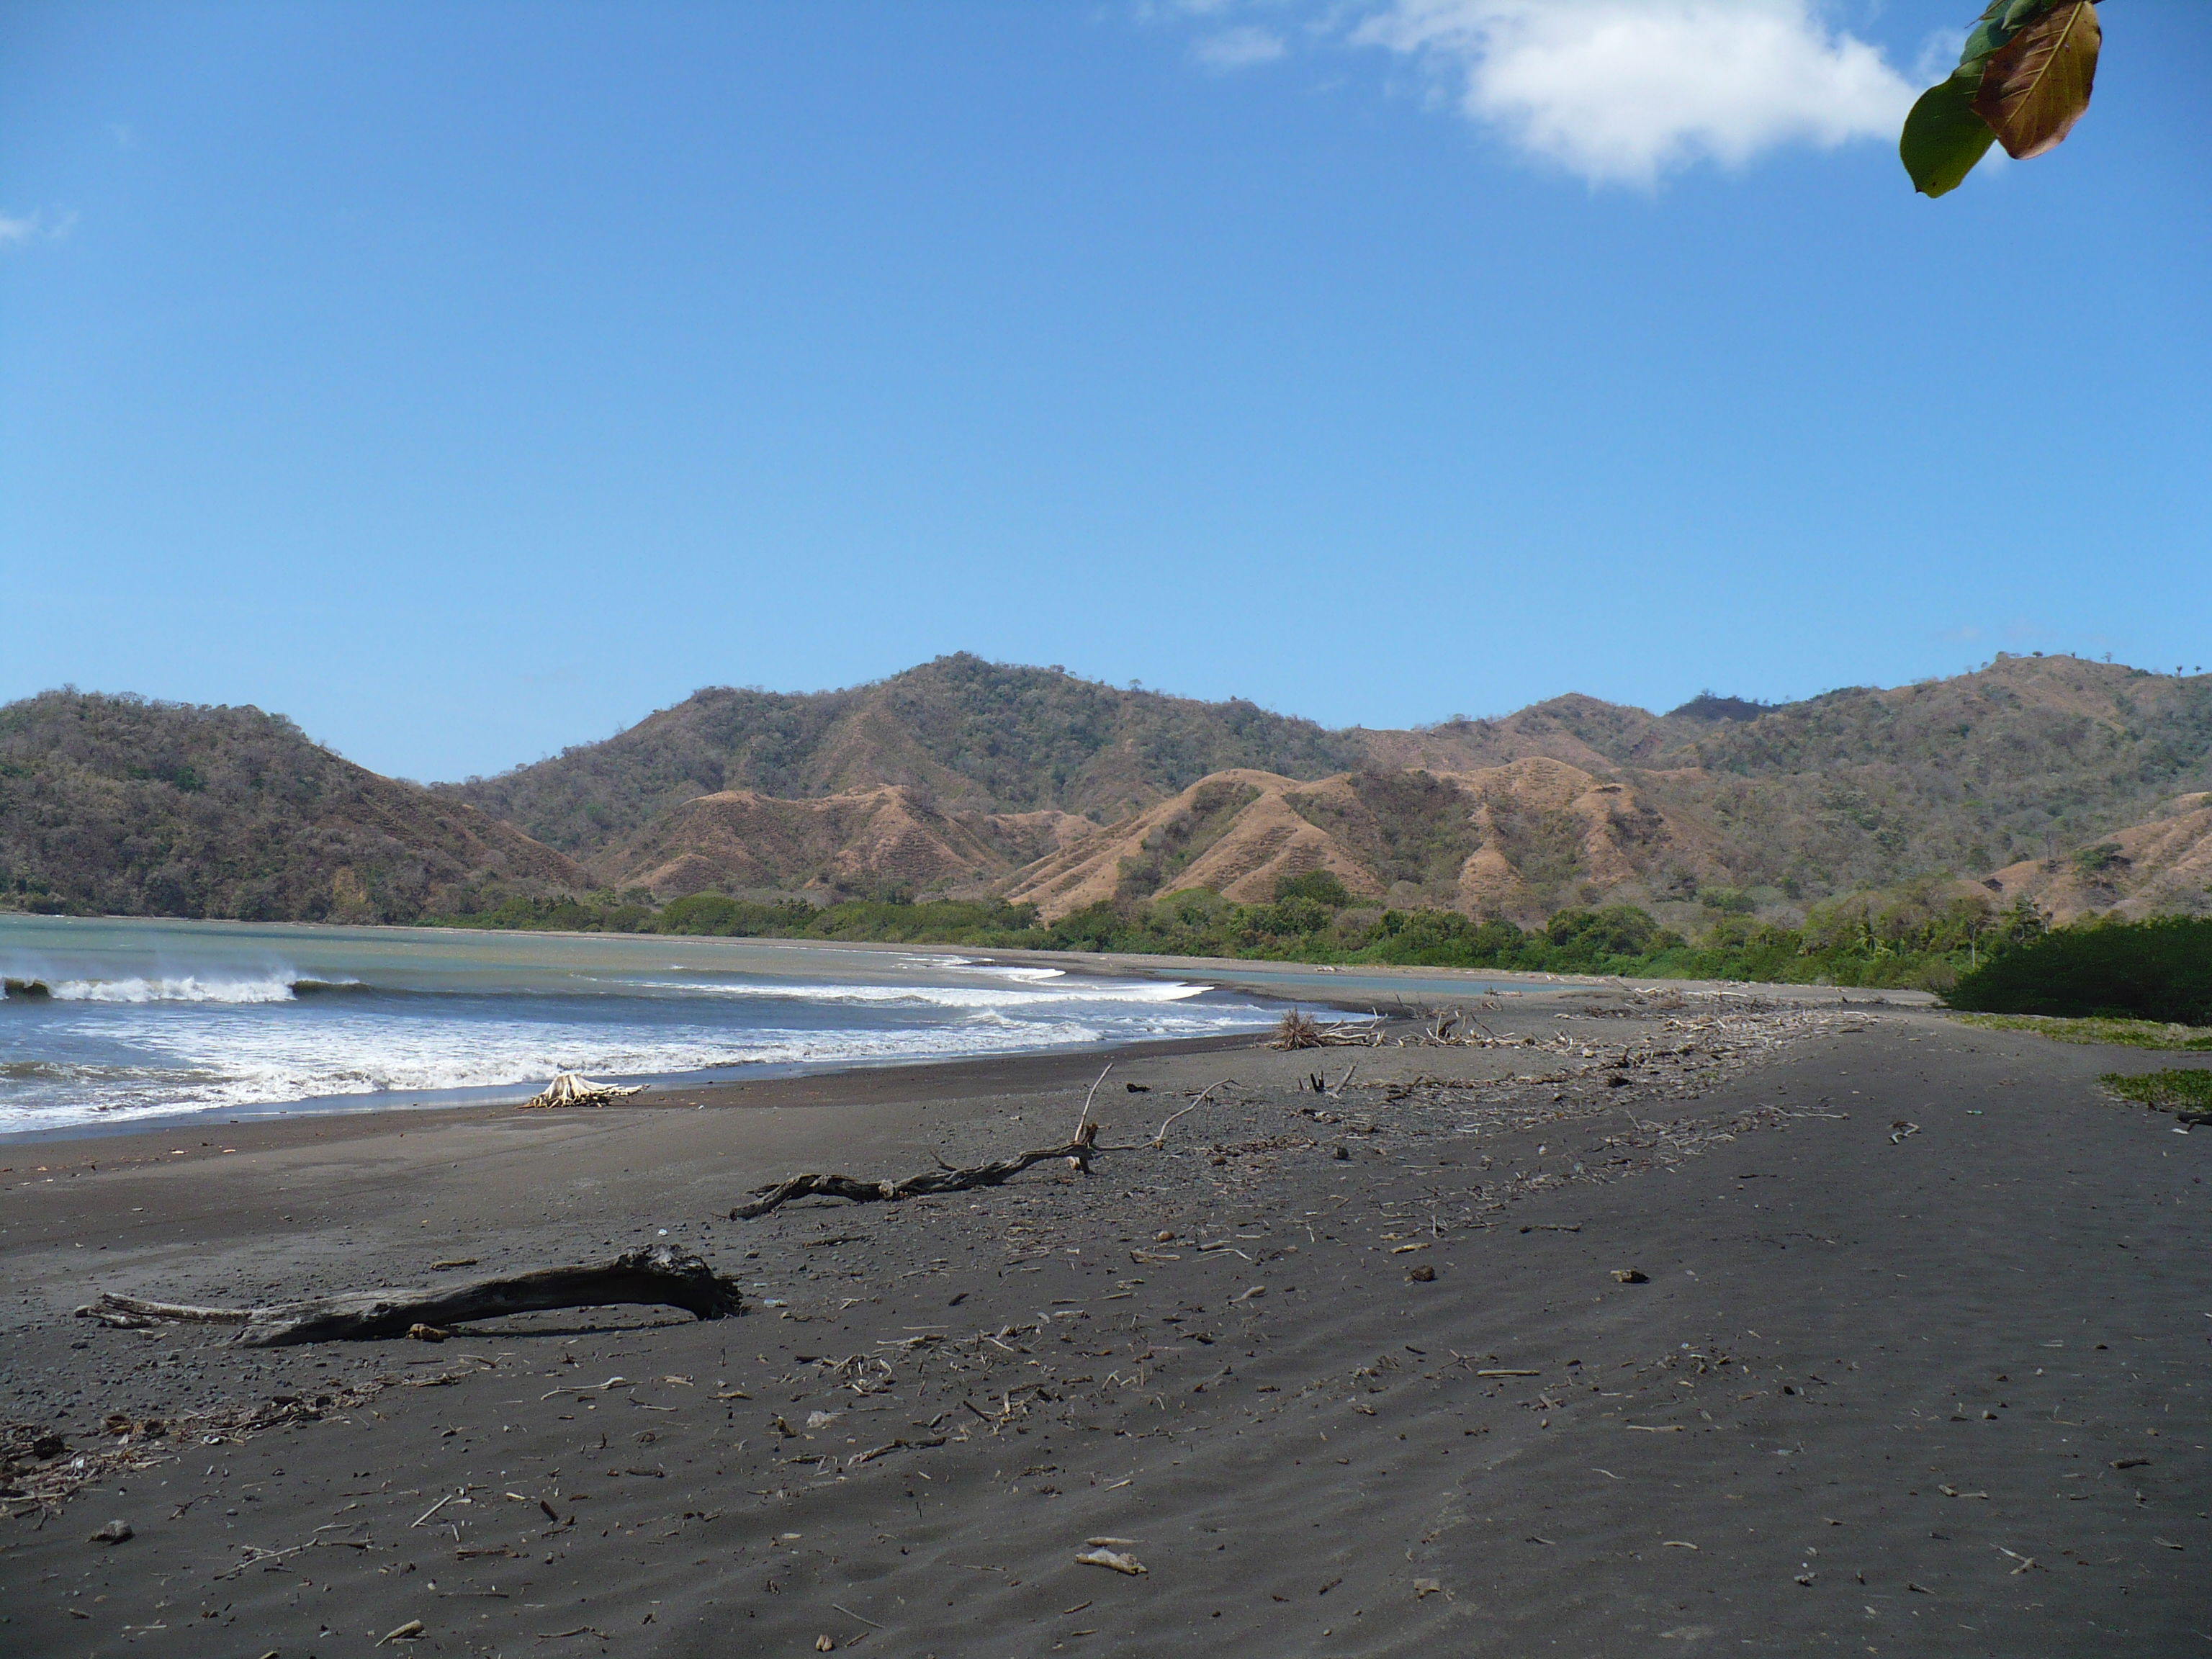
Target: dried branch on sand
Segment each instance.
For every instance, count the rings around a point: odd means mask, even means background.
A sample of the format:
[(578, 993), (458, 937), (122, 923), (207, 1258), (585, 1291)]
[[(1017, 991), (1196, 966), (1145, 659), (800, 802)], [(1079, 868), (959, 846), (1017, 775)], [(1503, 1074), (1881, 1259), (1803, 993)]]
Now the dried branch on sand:
[(909, 1198), (995, 1186), (1038, 1164), (1062, 1158), (1087, 1174), (1099, 1126), (1086, 1118), (1072, 1140), (1060, 1146), (1029, 1151), (977, 1166), (961, 1168), (941, 1164), (939, 1169), (896, 1181), (870, 1181), (835, 1174), (800, 1174), (757, 1190), (754, 1200), (731, 1211), (731, 1219), (754, 1219), (795, 1200), (809, 1196), (840, 1197), (858, 1203), (903, 1200)]
[(522, 1109), (576, 1106), (599, 1106), (639, 1093), (642, 1085), (624, 1086), (596, 1083), (575, 1072), (561, 1071), (544, 1091), (524, 1103)]
[(1379, 1018), (1369, 1021), (1328, 1023), (1319, 1022), (1295, 1009), (1286, 1012), (1267, 1046), (1276, 1050), (1294, 1050), (1316, 1048), (1350, 1046), (1381, 1046), (1382, 1040), (1382, 1023)]
[(419, 1326), (434, 1333), (449, 1325), (526, 1312), (617, 1304), (665, 1305), (682, 1309), (705, 1321), (734, 1316), (742, 1310), (737, 1281), (718, 1274), (702, 1258), (662, 1247), (631, 1251), (597, 1264), (548, 1268), (516, 1275), (483, 1278), (428, 1289), (351, 1292), (259, 1308), (220, 1308), (167, 1304), (108, 1292), (76, 1312), (118, 1327), (139, 1327), (161, 1320), (239, 1325), (240, 1346), (275, 1346), (334, 1340), (368, 1340), (405, 1336)]

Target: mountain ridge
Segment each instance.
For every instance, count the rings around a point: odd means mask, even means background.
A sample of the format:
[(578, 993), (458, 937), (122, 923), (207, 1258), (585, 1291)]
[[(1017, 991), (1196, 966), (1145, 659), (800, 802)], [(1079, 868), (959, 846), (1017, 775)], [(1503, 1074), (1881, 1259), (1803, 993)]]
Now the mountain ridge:
[(1308, 784), (1340, 774), (1407, 769), (1458, 775), (1544, 757), (1627, 788), (1647, 806), (1728, 850), (1644, 872), (1655, 898), (1691, 898), (1715, 879), (1796, 900), (1947, 872), (1978, 874), (2082, 844), (2153, 817), (2172, 796), (2212, 787), (2212, 682), (2063, 657), (2006, 656), (1975, 673), (1892, 688), (1850, 687), (1776, 706), (1706, 693), (1664, 714), (1568, 692), (1499, 717), (1401, 730), (1324, 727), (1236, 702), (1215, 703), (1107, 686), (1045, 669), (999, 665), (963, 653), (861, 688), (805, 696), (706, 690), (607, 739), (499, 776), (434, 788), (507, 819), (611, 878), (635, 871), (623, 846), (685, 799), (738, 787), (793, 799), (895, 784), (964, 811), (1068, 811), (1104, 828), (1146, 811), (1216, 774), (1250, 769)]
[(1326, 870), (1361, 901), (1534, 919), (1559, 906), (1634, 902), (1687, 924), (1703, 913), (1776, 915), (1833, 896), (1946, 874), (2069, 913), (2209, 908), (2192, 797), (2212, 791), (2212, 682), (2069, 658), (2005, 657), (1972, 674), (1769, 705), (1708, 693), (1663, 714), (1569, 692), (1503, 716), (1400, 730), (1328, 727), (1245, 703), (1176, 697), (959, 653), (868, 685), (809, 695), (708, 688), (608, 738), (491, 778), (424, 787), (379, 777), (309, 742), (281, 715), (54, 691), (0, 708), (0, 904), (161, 914), (399, 921), (467, 908), (485, 896), (642, 888), (662, 900), (714, 890), (1015, 896), (1044, 904), (1133, 901), (1197, 881), (1254, 897), (1278, 877)]

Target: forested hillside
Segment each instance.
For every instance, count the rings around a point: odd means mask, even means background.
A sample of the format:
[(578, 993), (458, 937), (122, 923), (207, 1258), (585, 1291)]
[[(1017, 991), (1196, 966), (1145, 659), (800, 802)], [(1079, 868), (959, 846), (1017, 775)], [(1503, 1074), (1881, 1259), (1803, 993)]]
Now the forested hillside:
[(0, 708), (0, 896), (15, 908), (250, 920), (400, 921), (461, 903), (487, 890), (517, 892), (566, 890), (586, 881), (571, 861), (470, 807), (366, 771), (310, 742), (290, 721), (252, 708), (205, 708), (58, 691)]

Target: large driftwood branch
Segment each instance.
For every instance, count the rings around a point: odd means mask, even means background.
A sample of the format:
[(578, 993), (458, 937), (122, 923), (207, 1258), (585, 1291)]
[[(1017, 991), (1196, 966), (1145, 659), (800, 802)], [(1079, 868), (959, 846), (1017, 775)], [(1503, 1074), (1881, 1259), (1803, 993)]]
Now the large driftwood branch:
[(523, 1109), (572, 1106), (603, 1106), (609, 1102), (623, 1099), (641, 1091), (641, 1085), (618, 1085), (597, 1083), (575, 1072), (561, 1071), (543, 1091), (524, 1103)]
[(1087, 1113), (1074, 1138), (1064, 1145), (1024, 1152), (1007, 1158), (969, 1168), (945, 1167), (896, 1181), (869, 1181), (836, 1174), (801, 1174), (757, 1190), (754, 1200), (731, 1211), (731, 1219), (754, 1219), (799, 1198), (818, 1195), (846, 1199), (859, 1203), (901, 1200), (914, 1197), (977, 1188), (1000, 1184), (1037, 1164), (1065, 1158), (1087, 1174), (1090, 1158), (1096, 1147), (1098, 1124), (1088, 1119)]
[(167, 1320), (240, 1326), (236, 1340), (240, 1346), (274, 1346), (334, 1340), (367, 1340), (404, 1336), (418, 1325), (433, 1328), (525, 1312), (618, 1304), (666, 1305), (682, 1309), (703, 1320), (720, 1319), (742, 1311), (738, 1282), (717, 1273), (701, 1258), (662, 1247), (631, 1251), (597, 1264), (547, 1268), (515, 1275), (483, 1278), (423, 1290), (388, 1290), (351, 1292), (258, 1308), (215, 1308), (156, 1302), (110, 1292), (76, 1311), (81, 1316), (124, 1326)]

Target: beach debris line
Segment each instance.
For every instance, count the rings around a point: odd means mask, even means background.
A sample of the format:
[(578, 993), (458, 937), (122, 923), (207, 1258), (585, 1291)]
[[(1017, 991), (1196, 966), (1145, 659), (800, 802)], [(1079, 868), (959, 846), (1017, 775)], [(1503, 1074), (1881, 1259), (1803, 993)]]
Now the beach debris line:
[(546, 1109), (571, 1106), (600, 1107), (611, 1102), (626, 1098), (641, 1091), (642, 1085), (618, 1085), (598, 1083), (574, 1071), (560, 1071), (544, 1090), (527, 1101), (519, 1109)]
[(418, 1325), (444, 1330), (456, 1324), (526, 1312), (617, 1304), (665, 1305), (679, 1308), (704, 1321), (734, 1316), (743, 1311), (738, 1282), (718, 1273), (697, 1255), (659, 1246), (622, 1254), (602, 1262), (476, 1279), (425, 1289), (354, 1291), (262, 1307), (229, 1308), (170, 1304), (109, 1292), (76, 1310), (78, 1316), (129, 1328), (165, 1321), (236, 1325), (240, 1346), (276, 1346), (326, 1340), (404, 1338)]

